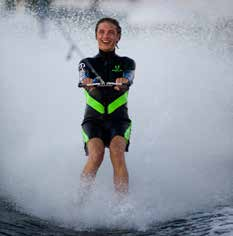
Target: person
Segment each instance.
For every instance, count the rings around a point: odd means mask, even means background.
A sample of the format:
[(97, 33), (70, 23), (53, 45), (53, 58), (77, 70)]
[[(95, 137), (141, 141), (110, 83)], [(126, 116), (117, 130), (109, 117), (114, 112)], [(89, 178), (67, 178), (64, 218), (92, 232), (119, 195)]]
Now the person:
[(99, 52), (96, 56), (82, 59), (79, 64), (80, 82), (82, 85), (91, 84), (97, 80), (103, 82), (112, 82), (128, 84), (129, 86), (120, 85), (112, 87), (84, 87), (85, 94), (87, 103), (84, 118), (82, 124), (82, 132), (84, 143), (84, 147), (88, 158), (81, 175), (81, 182), (91, 185), (94, 182), (96, 174), (104, 158), (105, 147), (109, 148), (111, 161), (114, 173), (114, 180), (115, 192), (125, 194), (129, 191), (128, 190), (129, 179), (124, 152), (128, 151), (131, 128), (131, 121), (128, 115), (127, 103), (127, 99), (129, 87), (133, 82), (135, 67), (135, 62), (131, 58), (118, 56), (114, 51), (121, 37), (121, 28), (118, 21), (112, 18), (102, 18), (96, 23), (95, 34), (98, 44)]

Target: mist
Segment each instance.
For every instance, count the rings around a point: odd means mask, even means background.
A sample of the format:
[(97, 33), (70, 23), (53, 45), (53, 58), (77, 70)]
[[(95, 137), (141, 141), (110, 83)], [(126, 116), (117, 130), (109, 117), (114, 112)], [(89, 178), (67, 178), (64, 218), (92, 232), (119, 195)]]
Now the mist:
[[(112, 170), (107, 148), (104, 162), (98, 173), (95, 184), (85, 206), (81, 207), (77, 203), (79, 192), (79, 177), (86, 159), (82, 143), (80, 126), (83, 116), (85, 105), (83, 91), (77, 88), (79, 55), (74, 55), (70, 61), (65, 60), (69, 46), (54, 22), (48, 21), (46, 26), (49, 31), (43, 39), (38, 33), (38, 21), (31, 16), (20, 12), (14, 16), (0, 19), (0, 58), (1, 66), (0, 75), (1, 113), (0, 124), (1, 128), (0, 139), (1, 154), (0, 159), (0, 194), (14, 202), (19, 210), (45, 219), (52, 220), (66, 226), (78, 229), (89, 228), (114, 227), (145, 229), (155, 222), (164, 221), (232, 201), (233, 133), (232, 116), (233, 112), (232, 77), (233, 73), (232, 58), (232, 28), (216, 29), (217, 19), (225, 19), (229, 5), (222, 3), (223, 11), (211, 10), (216, 20), (212, 22), (201, 21), (197, 32), (195, 27), (189, 30), (182, 25), (170, 28), (167, 21), (161, 22), (165, 27), (155, 27), (150, 30), (140, 27), (133, 30), (123, 22), (123, 36), (119, 44), (118, 54), (130, 56), (137, 62), (136, 76), (129, 95), (129, 113), (133, 122), (130, 150), (126, 155), (130, 178), (130, 194), (120, 205), (114, 195), (112, 179)], [(84, 32), (75, 21), (68, 26), (75, 41), (81, 48), (86, 57), (97, 54), (97, 46), (94, 36), (94, 26)], [(173, 4), (164, 4), (160, 1), (157, 6), (174, 12), (169, 22), (176, 22), (181, 18), (186, 19), (187, 15), (183, 13)], [(209, 9), (193, 2), (189, 7), (190, 11), (196, 11), (203, 16)], [(130, 25), (135, 21), (130, 17)]]

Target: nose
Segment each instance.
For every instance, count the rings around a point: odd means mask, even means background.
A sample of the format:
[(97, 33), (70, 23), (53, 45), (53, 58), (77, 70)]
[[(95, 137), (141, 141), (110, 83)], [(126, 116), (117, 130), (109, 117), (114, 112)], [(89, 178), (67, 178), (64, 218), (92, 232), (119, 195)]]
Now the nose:
[(108, 32), (104, 32), (104, 34), (102, 36), (104, 40), (107, 39), (109, 39), (109, 35)]

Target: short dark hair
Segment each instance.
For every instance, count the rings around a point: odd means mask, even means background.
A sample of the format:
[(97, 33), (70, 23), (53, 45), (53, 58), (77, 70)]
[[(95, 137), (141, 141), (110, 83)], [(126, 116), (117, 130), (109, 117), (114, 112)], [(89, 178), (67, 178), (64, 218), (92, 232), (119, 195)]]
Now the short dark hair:
[(95, 36), (97, 36), (97, 32), (99, 24), (103, 23), (104, 22), (108, 22), (116, 26), (117, 30), (117, 32), (119, 35), (119, 41), (121, 37), (121, 27), (119, 23), (116, 19), (108, 17), (104, 17), (106, 18), (102, 18), (96, 23), (95, 32)]

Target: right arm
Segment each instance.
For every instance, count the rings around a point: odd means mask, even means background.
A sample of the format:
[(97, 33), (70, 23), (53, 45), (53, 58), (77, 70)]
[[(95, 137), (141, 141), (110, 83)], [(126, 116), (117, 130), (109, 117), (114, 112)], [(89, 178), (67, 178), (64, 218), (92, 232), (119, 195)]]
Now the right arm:
[[(93, 83), (93, 79), (91, 77), (90, 69), (88, 67), (85, 62), (85, 58), (84, 60), (81, 60), (79, 64), (79, 83), (85, 84), (89, 84)], [(88, 87), (88, 90), (92, 90), (93, 88), (94, 87), (90, 87), (89, 89)]]

